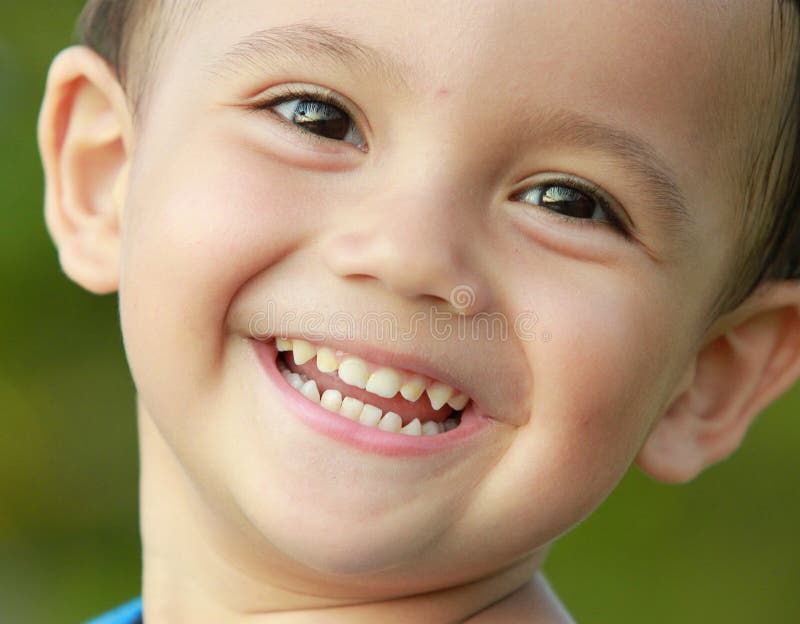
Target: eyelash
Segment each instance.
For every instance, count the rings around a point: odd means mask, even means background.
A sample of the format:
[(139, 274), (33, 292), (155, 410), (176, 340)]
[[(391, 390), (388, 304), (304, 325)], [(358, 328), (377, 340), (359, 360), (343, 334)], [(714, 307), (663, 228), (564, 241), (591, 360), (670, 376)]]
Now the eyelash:
[[(630, 235), (615, 211), (598, 186), (576, 177), (567, 175), (553, 178), (525, 189), (511, 197), (517, 197), (537, 187), (560, 186), (576, 190), (596, 201), (607, 216), (608, 220), (588, 219), (573, 217), (533, 204), (527, 204), (545, 211), (552, 217), (573, 227), (605, 228), (610, 226), (626, 240), (630, 240)], [(283, 116), (270, 110), (281, 104), (296, 99), (323, 103), (338, 109), (347, 116), (351, 124), (356, 125), (348, 106), (331, 92), (321, 91), (295, 86), (287, 86), (274, 96), (251, 105), (251, 110), (260, 112), (267, 111), (277, 116), (293, 130), (307, 138), (325, 142), (334, 141), (341, 142), (341, 139), (332, 139), (315, 134), (292, 123)]]
[[(297, 99), (322, 103), (338, 109), (347, 116), (351, 123), (357, 128), (351, 112), (346, 104), (330, 92), (321, 91), (293, 86), (288, 86), (281, 89), (280, 93), (251, 105), (251, 110), (259, 112), (267, 111), (275, 115), (291, 129), (304, 137), (326, 142), (333, 141), (342, 142), (337, 139), (332, 139), (318, 135), (303, 129), (292, 123), (283, 116), (270, 110), (275, 107), (286, 102)], [(367, 151), (366, 144), (362, 151)]]
[(569, 188), (580, 192), (596, 201), (608, 218), (604, 220), (579, 218), (567, 215), (527, 202), (523, 202), (535, 208), (545, 211), (552, 217), (571, 226), (597, 228), (605, 228), (610, 226), (626, 240), (630, 240), (630, 234), (612, 206), (610, 201), (603, 194), (599, 186), (570, 175), (556, 176), (552, 178), (528, 187), (513, 195), (512, 198), (518, 197), (538, 187), (551, 187), (556, 186)]

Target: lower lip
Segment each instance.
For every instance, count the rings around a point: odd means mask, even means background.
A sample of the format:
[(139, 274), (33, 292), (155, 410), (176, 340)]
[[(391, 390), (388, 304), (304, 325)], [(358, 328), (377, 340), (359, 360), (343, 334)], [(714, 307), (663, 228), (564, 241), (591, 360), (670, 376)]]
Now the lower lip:
[(273, 342), (267, 343), (250, 339), (260, 364), (273, 384), (280, 393), (290, 411), (309, 427), (328, 437), (370, 453), (395, 457), (437, 454), (462, 447), (478, 441), (482, 433), (488, 432), (494, 420), (480, 413), (471, 402), (461, 414), (460, 424), (454, 429), (434, 435), (418, 436), (387, 432), (360, 424), (327, 410), (307, 399), (289, 385), (278, 370), (276, 365), (277, 351)]

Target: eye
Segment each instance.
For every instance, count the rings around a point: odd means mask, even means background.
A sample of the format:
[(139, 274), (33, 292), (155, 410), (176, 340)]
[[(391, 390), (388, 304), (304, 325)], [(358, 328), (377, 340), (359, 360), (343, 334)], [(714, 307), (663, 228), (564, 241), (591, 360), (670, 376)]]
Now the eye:
[(331, 93), (317, 93), (292, 88), (289, 92), (284, 91), (280, 95), (258, 104), (257, 108), (261, 110), (271, 110), (302, 132), (311, 134), (327, 140), (347, 142), (366, 152), (366, 142), (355, 124), (340, 102)]
[(513, 196), (513, 200), (520, 201), (533, 204), (555, 214), (563, 220), (577, 224), (595, 226), (606, 222), (626, 236), (625, 228), (611, 207), (609, 202), (599, 191), (597, 187), (573, 180), (543, 183), (533, 186)]

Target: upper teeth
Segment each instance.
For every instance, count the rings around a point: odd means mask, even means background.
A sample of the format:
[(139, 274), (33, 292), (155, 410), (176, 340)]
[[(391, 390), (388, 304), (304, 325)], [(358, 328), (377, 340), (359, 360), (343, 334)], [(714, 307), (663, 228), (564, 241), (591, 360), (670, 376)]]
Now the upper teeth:
[(371, 374), (366, 384), (366, 390), (385, 398), (391, 398), (395, 396), (401, 387), (402, 379), (400, 374), (392, 368), (380, 368)]
[(437, 382), (427, 388), (429, 399), (433, 408), (436, 409), (440, 409), (451, 397), (453, 393), (453, 389), (448, 385)]
[(293, 357), (296, 364), (301, 365), (308, 361), (316, 356), (316, 350), (309, 342), (298, 340), (293, 342)]
[(332, 372), (337, 370), (339, 366), (339, 362), (335, 355), (334, 351), (331, 348), (323, 347), (316, 352), (316, 362), (318, 369), (322, 372)]
[(350, 356), (344, 359), (340, 364), (338, 370), (338, 375), (341, 380), (350, 385), (365, 389), (369, 378), (369, 370), (366, 362), (359, 358)]
[(414, 376), (403, 385), (400, 390), (402, 396), (407, 400), (414, 402), (418, 399), (425, 390), (426, 386), (426, 380), (420, 376)]
[[(459, 393), (447, 384), (385, 366), (377, 367), (356, 356), (345, 354), (327, 347), (316, 347), (306, 340), (277, 338), (276, 347), (279, 352), (292, 351), (294, 362), (299, 365), (303, 364), (316, 357), (316, 364), (319, 371), (326, 373), (336, 372), (343, 382), (385, 398), (392, 398), (399, 392), (407, 401), (416, 402), (426, 390), (431, 406), (438, 410), (446, 403), (456, 410), (462, 410), (470, 400), (467, 395)], [(299, 390), (302, 383), (293, 382), (290, 378), (289, 382)]]

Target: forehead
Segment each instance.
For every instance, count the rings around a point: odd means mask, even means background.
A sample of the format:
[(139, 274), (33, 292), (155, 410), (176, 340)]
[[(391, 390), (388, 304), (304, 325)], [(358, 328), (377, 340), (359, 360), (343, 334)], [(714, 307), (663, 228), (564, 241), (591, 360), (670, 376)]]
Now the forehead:
[[(722, 171), (730, 158), (729, 128), (742, 112), (736, 93), (751, 45), (735, 45), (744, 41), (757, 42), (769, 13), (767, 3), (706, 1), (688, 2), (621, 2), (617, 0), (521, 0), (378, 3), (365, 0), (307, 0), (301, 3), (238, 0), (233, 11), (229, 2), (206, 0), (174, 48), (170, 88), (213, 90), (220, 94), (253, 95), (282, 79), (322, 83), (359, 102), (378, 93), (381, 102), (414, 103), (414, 114), (468, 121), (484, 135), (499, 139), (524, 136), (539, 142), (558, 137), (558, 131), (545, 134), (542, 128), (563, 129), (564, 111), (571, 122), (570, 141), (591, 143), (596, 136), (584, 130), (599, 127), (620, 131), (596, 155), (611, 159), (628, 149), (640, 152), (628, 164), (634, 169), (645, 164), (651, 184), (641, 186), (665, 209), (655, 214), (664, 226), (677, 229), (702, 216), (672, 209), (707, 199), (709, 180), (728, 181)], [(312, 40), (308, 27), (322, 29), (353, 39), (354, 45)], [(624, 142), (631, 136), (639, 143)]]
[[(462, 88), (478, 83), (504, 87), (501, 93), (526, 95), (531, 91), (546, 92), (552, 97), (610, 99), (610, 104), (628, 100), (655, 110), (660, 102), (677, 100), (669, 95), (687, 96), (689, 89), (680, 89), (680, 84), (707, 77), (722, 56), (720, 48), (742, 8), (710, 1), (641, 3), (612, 0), (508, 1), (442, 1), (434, 3), (411, 0), (400, 3), (378, 3), (362, 0), (311, 0), (301, 3), (267, 3), (256, 0), (239, 0), (233, 12), (227, 2), (206, 0), (196, 25), (205, 35), (194, 41), (210, 52), (262, 29), (314, 24), (352, 35), (396, 64), (408, 84), (422, 94), (444, 83)], [(629, 79), (620, 81), (618, 67)], [(639, 88), (646, 82), (651, 88), (645, 92)]]
[[(753, 22), (753, 18), (768, 13), (769, 2), (702, 0), (694, 2), (630, 2), (615, 0), (498, 0), (488, 1), (444, 0), (435, 3), (419, 0), (408, 0), (401, 3), (377, 3), (366, 0), (309, 0), (302, 3), (267, 2), (256, 0), (239, 0), (234, 4), (217, 0), (204, 0), (194, 25), (203, 32), (193, 42), (211, 51), (257, 29), (308, 22), (328, 26), (354, 35), (402, 63), (415, 87), (429, 87), (461, 77), (468, 81), (494, 82), (491, 77), (516, 73), (517, 83), (507, 87), (536, 85), (557, 96), (567, 91), (572, 98), (591, 91), (618, 100), (634, 97), (636, 102), (654, 105), (681, 86), (674, 80), (663, 81), (658, 89), (659, 78), (706, 78), (722, 58), (735, 56), (736, 48), (722, 52), (720, 45), (732, 41), (731, 31)], [(613, 69), (619, 67), (630, 78), (626, 81), (613, 80)], [(650, 77), (651, 92), (643, 93), (638, 89), (643, 77)], [(590, 67), (607, 71), (593, 75), (584, 70)]]

